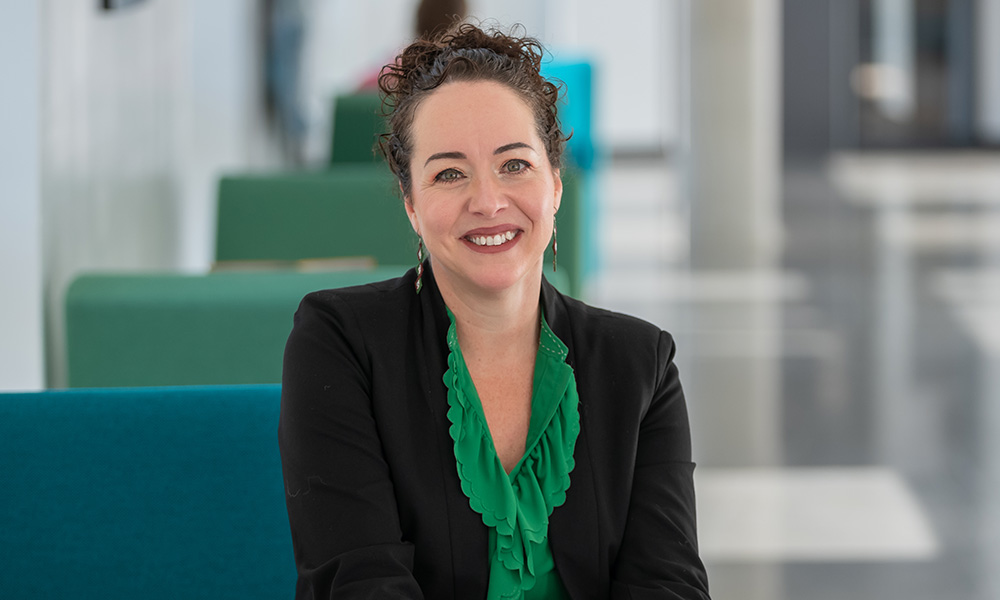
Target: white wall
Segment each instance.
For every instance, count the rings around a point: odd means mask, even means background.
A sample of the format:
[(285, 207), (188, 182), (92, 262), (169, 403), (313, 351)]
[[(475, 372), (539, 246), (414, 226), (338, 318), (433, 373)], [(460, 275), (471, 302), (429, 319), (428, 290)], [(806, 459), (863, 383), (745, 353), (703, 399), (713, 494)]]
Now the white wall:
[(0, 107), (0, 180), (4, 183), (0, 189), (0, 390), (39, 390), (44, 384), (40, 213), (38, 141), (38, 62), (39, 56), (38, 29), (38, 7), (32, 2), (7, 2), (0, 9), (0, 79), (3, 83), (3, 97)]

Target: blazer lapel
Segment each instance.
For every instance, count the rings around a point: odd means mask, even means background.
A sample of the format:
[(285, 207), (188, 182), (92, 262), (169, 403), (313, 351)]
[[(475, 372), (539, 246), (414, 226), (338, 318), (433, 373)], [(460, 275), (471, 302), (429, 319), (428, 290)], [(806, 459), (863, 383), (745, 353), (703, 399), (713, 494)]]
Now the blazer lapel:
[[(468, 497), (462, 491), (454, 456), (454, 443), (448, 431), (451, 424), (447, 417), (447, 390), (442, 379), (447, 368), (448, 351), (446, 337), (450, 323), (447, 310), (433, 276), (430, 261), (424, 264), (423, 287), (419, 295), (417, 312), (413, 315), (414, 323), (420, 323), (422, 342), (418, 346), (423, 355), (421, 362), (425, 365), (421, 378), (424, 397), (434, 418), (435, 430), (428, 433), (428, 444), (436, 438), (441, 459), (441, 480), (444, 490), (443, 498), (446, 505), (448, 534), (450, 559), (455, 599), (485, 596), (488, 577), (488, 531), (480, 515), (471, 508)], [(455, 551), (456, 549), (481, 548), (481, 552)], [(442, 556), (442, 565), (449, 559)]]
[(599, 597), (602, 584), (599, 573), (607, 571), (607, 565), (603, 564), (600, 550), (598, 510), (585, 423), (585, 415), (581, 413), (581, 429), (574, 452), (575, 465), (565, 503), (553, 511), (549, 523), (549, 541), (560, 577), (572, 598)]
[(549, 521), (549, 541), (560, 577), (572, 598), (607, 597), (607, 580), (600, 577), (600, 573), (607, 573), (609, 568), (600, 549), (599, 512), (592, 459), (589, 445), (587, 404), (586, 399), (587, 388), (578, 368), (578, 345), (573, 337), (572, 325), (561, 295), (543, 278), (542, 289), (542, 303), (547, 324), (569, 349), (567, 361), (574, 368), (580, 400), (580, 418), (581, 428), (574, 451), (575, 466), (570, 476), (570, 484), (565, 503), (554, 510)]

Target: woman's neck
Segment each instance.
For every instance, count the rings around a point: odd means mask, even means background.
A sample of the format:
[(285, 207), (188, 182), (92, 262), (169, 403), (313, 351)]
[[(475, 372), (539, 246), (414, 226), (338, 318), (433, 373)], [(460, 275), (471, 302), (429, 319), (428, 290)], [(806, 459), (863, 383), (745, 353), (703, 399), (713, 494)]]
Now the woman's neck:
[(540, 324), (540, 309), (539, 305), (541, 274), (536, 277), (529, 275), (519, 284), (500, 292), (491, 292), (468, 286), (457, 285), (446, 276), (440, 278), (435, 271), (435, 280), (445, 303), (454, 315), (459, 341), (464, 354), (481, 350), (491, 351), (499, 357), (510, 351), (519, 352), (527, 346), (537, 346)]

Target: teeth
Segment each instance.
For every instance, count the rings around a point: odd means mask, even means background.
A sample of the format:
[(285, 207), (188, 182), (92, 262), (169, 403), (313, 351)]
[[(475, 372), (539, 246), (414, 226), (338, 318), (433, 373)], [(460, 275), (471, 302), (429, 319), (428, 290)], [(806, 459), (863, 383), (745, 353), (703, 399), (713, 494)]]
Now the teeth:
[(479, 246), (499, 246), (513, 239), (516, 235), (514, 231), (508, 231), (508, 232), (491, 236), (472, 236), (468, 238), (470, 241)]

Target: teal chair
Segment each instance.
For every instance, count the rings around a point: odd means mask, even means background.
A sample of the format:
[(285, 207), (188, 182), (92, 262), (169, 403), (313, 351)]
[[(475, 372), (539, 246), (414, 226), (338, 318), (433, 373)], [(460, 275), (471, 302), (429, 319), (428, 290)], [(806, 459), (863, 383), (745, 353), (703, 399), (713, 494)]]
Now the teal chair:
[(592, 171), (598, 158), (598, 149), (595, 140), (593, 121), (594, 70), (590, 61), (582, 58), (554, 59), (542, 65), (542, 75), (547, 78), (557, 80), (564, 85), (563, 95), (558, 108), (560, 123), (565, 134), (573, 134), (566, 147), (569, 162), (585, 172)]
[(594, 129), (594, 102), (595, 76), (593, 64), (584, 57), (560, 57), (542, 65), (542, 76), (560, 81), (566, 86), (559, 107), (559, 115), (564, 133), (572, 135), (566, 146), (566, 167), (574, 170), (579, 192), (576, 198), (580, 213), (578, 218), (580, 239), (590, 242), (577, 248), (576, 265), (574, 276), (577, 283), (574, 289), (579, 293), (580, 282), (598, 270), (601, 254), (596, 242), (599, 238), (597, 228), (600, 218), (599, 212), (598, 181), (602, 159), (600, 148)]
[(274, 599), (294, 597), (296, 575), (276, 435), (281, 387), (269, 386), (89, 389), (0, 394), (0, 473), (4, 474), (0, 502), (0, 599), (72, 598), (78, 600)]

